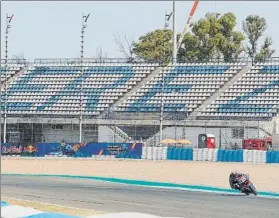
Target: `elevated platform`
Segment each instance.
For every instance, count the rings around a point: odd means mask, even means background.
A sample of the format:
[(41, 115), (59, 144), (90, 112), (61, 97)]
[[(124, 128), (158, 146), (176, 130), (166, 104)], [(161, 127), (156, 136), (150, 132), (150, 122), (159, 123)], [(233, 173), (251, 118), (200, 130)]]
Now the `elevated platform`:
[[(244, 125), (248, 125), (250, 129), (251, 128), (258, 128), (259, 126), (258, 122), (252, 121), (246, 121), (232, 120), (228, 121), (220, 120), (193, 120), (188, 119), (184, 120), (165, 120), (163, 123), (164, 126), (170, 126), (193, 127), (200, 127), (217, 128), (236, 127), (240, 127)], [(139, 120), (120, 119), (122, 120), (114, 119), (84, 119), (83, 124), (111, 125), (147, 125), (145, 126), (152, 125), (160, 125), (160, 120), (143, 120), (137, 119)], [(76, 118), (67, 119), (63, 118), (15, 118), (7, 117), (7, 123), (12, 124), (22, 123), (45, 124), (79, 124), (79, 120), (80, 119)], [(3, 124), (3, 119), (2, 122)]]

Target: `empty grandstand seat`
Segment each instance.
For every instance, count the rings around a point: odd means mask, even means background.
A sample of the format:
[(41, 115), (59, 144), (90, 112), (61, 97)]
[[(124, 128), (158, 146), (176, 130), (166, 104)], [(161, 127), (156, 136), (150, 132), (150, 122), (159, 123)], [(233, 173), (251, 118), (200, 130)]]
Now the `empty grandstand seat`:
[(180, 111), (191, 112), (201, 104), (205, 99), (209, 97), (221, 86), (243, 68), (243, 65), (231, 64), (224, 64), (212, 63), (210, 64), (182, 64), (170, 65), (163, 68), (162, 72), (140, 88), (137, 92), (132, 94), (129, 98), (116, 108), (117, 111), (136, 112), (149, 112), (151, 111), (156, 112), (160, 111), (161, 94), (162, 90), (163, 82), (162, 78), (164, 73), (164, 89), (163, 93), (164, 105), (164, 110), (168, 112), (175, 112)]
[(252, 67), (250, 71), (246, 73), (243, 77), (234, 84), (220, 96), (202, 112), (200, 113), (200, 117), (208, 118), (211, 119), (223, 117), (224, 118), (233, 116), (238, 117), (248, 117), (265, 118), (274, 116), (277, 114), (279, 107), (279, 65), (274, 65), (258, 64)]
[[(55, 114), (59, 115), (68, 114), (79, 114), (80, 108), (80, 92), (81, 82), (83, 85), (82, 96), (83, 102), (83, 110), (85, 115), (98, 114), (108, 108), (118, 99), (131, 89), (140, 81), (156, 68), (157, 64), (142, 64), (138, 65), (130, 64), (118, 64), (114, 65), (108, 64), (88, 64), (83, 69), (83, 75), (81, 78), (80, 66), (72, 64), (64, 65), (44, 64), (42, 63), (29, 69), (23, 74), (17, 77), (8, 88), (8, 104), (7, 109), (10, 114), (32, 113), (35, 114)], [(3, 74), (1, 70), (1, 79)]]

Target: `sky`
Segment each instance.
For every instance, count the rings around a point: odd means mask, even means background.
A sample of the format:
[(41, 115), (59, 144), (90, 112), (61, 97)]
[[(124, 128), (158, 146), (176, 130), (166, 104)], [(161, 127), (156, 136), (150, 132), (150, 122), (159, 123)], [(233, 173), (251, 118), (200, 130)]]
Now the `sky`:
[[(123, 57), (116, 44), (113, 36), (118, 34), (123, 42), (125, 35), (136, 40), (142, 35), (155, 29), (163, 28), (164, 24), (164, 13), (172, 11), (172, 1), (73, 1), (40, 1), (42, 2), (31, 1), (27, 2), (1, 1), (1, 58), (4, 58), (5, 26), (5, 21), (6, 13), (10, 14), (14, 14), (9, 35), (9, 57), (23, 53), (26, 59), (30, 60), (42, 58), (78, 58), (80, 54), (81, 19), (82, 13), (91, 13), (85, 33), (85, 48), (84, 56), (87, 58), (95, 58), (98, 50), (102, 49), (103, 53), (107, 53), (107, 57), (112, 58), (119, 58)], [(265, 18), (269, 26), (264, 35), (272, 37), (274, 43), (273, 46), (276, 51), (274, 56), (279, 57), (279, 36), (278, 27), (279, 15), (278, 11), (279, 5), (279, 1), (200, 1), (192, 21), (194, 21), (204, 17), (207, 12), (215, 12), (222, 13), (233, 12), (237, 18), (237, 23), (236, 30), (241, 30), (242, 22), (249, 14), (256, 14)], [(181, 32), (188, 17), (194, 1), (177, 1), (176, 8), (177, 31)]]

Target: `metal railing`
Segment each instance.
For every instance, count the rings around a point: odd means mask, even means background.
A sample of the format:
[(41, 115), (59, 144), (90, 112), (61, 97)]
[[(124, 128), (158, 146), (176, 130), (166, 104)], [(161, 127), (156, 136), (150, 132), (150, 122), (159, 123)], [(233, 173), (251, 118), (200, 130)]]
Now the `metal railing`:
[(251, 62), (251, 59), (248, 57), (243, 57), (239, 58), (233, 58), (229, 60), (226, 60), (222, 58), (212, 58), (200, 60), (200, 59), (186, 61), (184, 60), (178, 60), (177, 63), (247, 63)]
[[(39, 59), (35, 59), (32, 61), (28, 61), (25, 59), (8, 59), (8, 64), (52, 64), (56, 65), (63, 64), (78, 64), (81, 62), (80, 58), (41, 58)], [(141, 59), (137, 59), (117, 58), (84, 58), (82, 62), (91, 64), (98, 63), (107, 63), (107, 64), (111, 63), (111, 64), (124, 63), (145, 64), (143, 63), (150, 64), (159, 64), (159, 62), (157, 61), (149, 61)], [(188, 61), (178, 60), (177, 63), (247, 63), (252, 62), (252, 59), (248, 57), (242, 57), (240, 58), (234, 58), (229, 60), (225, 60), (222, 58), (212, 58), (204, 60), (194, 60)], [(254, 61), (254, 63), (268, 63), (275, 64), (279, 63), (279, 57), (270, 57), (272, 58), (267, 58), (259, 60)], [(1, 64), (5, 64), (5, 59), (1, 59)]]
[[(29, 62), (25, 59), (8, 59), (7, 62), (7, 64), (14, 64), (25, 65)], [(1, 65), (4, 65), (6, 60), (5, 59), (1, 59)]]
[[(152, 63), (156, 64), (156, 62), (154, 61), (148, 61), (132, 59), (122, 58), (83, 58), (83, 63), (85, 64), (104, 63), (110, 64), (125, 63)], [(81, 63), (81, 59), (79, 58), (65, 58), (57, 59), (47, 58), (45, 59), (36, 59), (34, 60), (34, 64), (53, 64), (57, 65), (62, 64), (77, 64)]]

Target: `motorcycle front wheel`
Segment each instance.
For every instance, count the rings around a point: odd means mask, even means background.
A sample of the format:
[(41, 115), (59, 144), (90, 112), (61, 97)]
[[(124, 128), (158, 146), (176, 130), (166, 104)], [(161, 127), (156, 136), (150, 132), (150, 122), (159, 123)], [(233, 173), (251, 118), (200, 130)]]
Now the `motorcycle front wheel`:
[(257, 191), (253, 184), (250, 184), (250, 188), (251, 192), (255, 195), (258, 195)]

